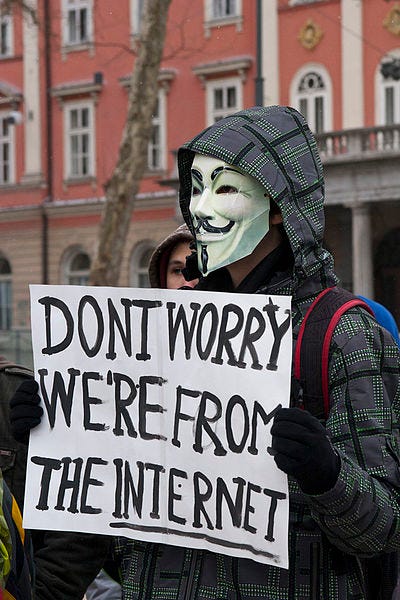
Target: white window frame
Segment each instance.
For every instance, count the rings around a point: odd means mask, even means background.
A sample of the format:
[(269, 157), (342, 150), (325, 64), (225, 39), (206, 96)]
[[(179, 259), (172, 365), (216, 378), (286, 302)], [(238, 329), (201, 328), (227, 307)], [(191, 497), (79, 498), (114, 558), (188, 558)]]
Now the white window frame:
[[(323, 129), (317, 133), (327, 132), (332, 130), (332, 125), (333, 121), (332, 114), (332, 83), (328, 71), (320, 64), (310, 63), (305, 65), (297, 72), (292, 80), (290, 88), (290, 101), (291, 105), (300, 111), (300, 103), (303, 98), (312, 102), (312, 112), (308, 108), (307, 120), (309, 127), (316, 134), (315, 101), (317, 97), (323, 99)], [(314, 73), (323, 80), (324, 88), (316, 93), (305, 94), (299, 93), (299, 86), (304, 77)]]
[[(3, 134), (3, 120), (7, 121), (9, 117), (9, 111), (1, 111), (0, 114), (0, 186), (5, 185), (11, 185), (15, 183), (15, 125), (8, 122), (8, 133), (5, 137)], [(3, 145), (8, 143), (9, 149), (9, 157), (8, 170), (9, 174), (8, 179), (4, 179), (3, 166)]]
[[(91, 258), (87, 251), (78, 245), (69, 247), (65, 251), (61, 263), (61, 283), (68, 285), (88, 285), (91, 263), (92, 263)], [(89, 258), (89, 268), (80, 270), (72, 270), (71, 266), (76, 257), (82, 254), (85, 255)], [(80, 278), (79, 282), (76, 281), (72, 282), (72, 278)]]
[(141, 31), (142, 11), (145, 0), (130, 0), (130, 17), (131, 35), (135, 37), (139, 36)]
[[(9, 57), (13, 55), (13, 48), (14, 44), (13, 33), (13, 22), (12, 15), (6, 14), (0, 17), (0, 59)], [(6, 41), (6, 49), (3, 53), (2, 49), (4, 42), (2, 30), (4, 25), (6, 28), (6, 35), (5, 33)]]
[[(400, 80), (398, 81), (391, 79), (385, 79), (380, 72), (381, 65), (388, 60), (389, 56), (387, 56), (378, 64), (375, 76), (375, 120), (378, 125), (389, 125), (392, 123), (387, 123), (386, 102), (386, 90), (393, 87), (393, 124), (400, 124)], [(400, 49), (395, 49), (390, 52), (390, 58), (400, 59)]]
[[(148, 264), (144, 266), (140, 265), (142, 258), (148, 253), (150, 257), (156, 246), (154, 242), (147, 240), (143, 240), (136, 245), (131, 254), (129, 266), (129, 286), (139, 288), (150, 287), (150, 282), (148, 276)], [(142, 285), (144, 277), (146, 285)]]
[[(85, 46), (89, 44), (93, 41), (93, 4), (92, 0), (63, 0), (63, 16), (62, 20), (63, 38), (63, 43), (65, 47)], [(87, 29), (87, 37), (84, 39), (76, 39), (74, 40), (70, 39), (69, 20), (69, 15), (71, 11), (79, 11), (86, 8), (87, 12), (87, 21), (86, 25)]]
[[(216, 117), (222, 118), (243, 109), (243, 83), (241, 77), (235, 77), (233, 78), (215, 79), (209, 80), (205, 83), (206, 89), (206, 120), (207, 126), (211, 125), (216, 121)], [(216, 89), (222, 89), (225, 93), (227, 89), (233, 87), (236, 91), (236, 105), (233, 107), (226, 107), (224, 106), (220, 109), (216, 109), (214, 105), (214, 93)]]
[[(64, 155), (65, 159), (64, 164), (64, 180), (85, 179), (95, 177), (95, 166), (96, 162), (95, 155), (95, 121), (94, 117), (95, 107), (93, 101), (83, 101), (78, 103), (66, 102), (64, 105)], [(88, 134), (88, 173), (82, 173), (81, 167), (76, 174), (73, 171), (71, 141), (71, 135), (83, 135)], [(72, 131), (70, 127), (70, 122), (71, 114), (73, 110), (81, 111), (88, 108), (88, 127), (77, 128)]]
[(234, 0), (235, 4), (235, 9), (234, 14), (227, 14), (220, 16), (216, 16), (215, 11), (215, 3), (218, 2), (224, 3), (230, 0), (204, 0), (204, 19), (205, 33), (206, 37), (210, 37), (210, 28), (226, 25), (235, 24), (237, 32), (242, 30), (243, 21), (242, 0)]
[[(240, 15), (239, 8), (241, 8), (239, 0), (210, 0), (208, 3), (209, 16), (209, 20), (231, 19)], [(229, 6), (233, 6), (233, 11), (231, 12), (228, 11)]]
[[(165, 170), (166, 166), (166, 150), (167, 146), (166, 133), (166, 91), (164, 88), (160, 88), (158, 92), (157, 109), (157, 114), (153, 115), (152, 122), (152, 135), (148, 145), (148, 171), (156, 171)], [(159, 136), (158, 144), (153, 144), (153, 131), (158, 128)], [(155, 165), (152, 158), (154, 148), (157, 151), (158, 146), (159, 160)]]

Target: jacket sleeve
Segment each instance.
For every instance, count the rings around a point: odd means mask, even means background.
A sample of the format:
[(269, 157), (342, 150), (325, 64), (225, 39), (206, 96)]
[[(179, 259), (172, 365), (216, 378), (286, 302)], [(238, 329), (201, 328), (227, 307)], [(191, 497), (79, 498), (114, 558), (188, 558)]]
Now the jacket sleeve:
[(107, 536), (81, 533), (48, 531), (43, 533), (40, 546), (35, 539), (35, 552), (34, 557), (35, 571), (34, 600), (81, 600), (88, 586), (97, 575), (104, 563), (111, 544), (111, 538)]
[(326, 424), (328, 433), (341, 461), (341, 466), (338, 480), (334, 488), (321, 495), (308, 497), (314, 517), (331, 542), (344, 552), (367, 556), (400, 549), (400, 442), (399, 433), (400, 411), (400, 353), (392, 337), (361, 309), (354, 309), (342, 317), (334, 332), (329, 367), (329, 385), (331, 408)]

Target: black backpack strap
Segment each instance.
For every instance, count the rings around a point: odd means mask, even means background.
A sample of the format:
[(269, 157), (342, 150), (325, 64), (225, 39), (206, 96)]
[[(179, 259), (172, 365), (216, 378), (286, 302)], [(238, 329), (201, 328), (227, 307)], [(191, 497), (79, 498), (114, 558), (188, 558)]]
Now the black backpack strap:
[(325, 420), (329, 412), (329, 386), (328, 373), (330, 344), (333, 332), (342, 315), (353, 306), (361, 306), (372, 314), (371, 310), (367, 304), (347, 290), (337, 287), (332, 287), (322, 291), (310, 306), (302, 322), (297, 340), (294, 359), (294, 376), (300, 382), (303, 393), (303, 406), (318, 419)]

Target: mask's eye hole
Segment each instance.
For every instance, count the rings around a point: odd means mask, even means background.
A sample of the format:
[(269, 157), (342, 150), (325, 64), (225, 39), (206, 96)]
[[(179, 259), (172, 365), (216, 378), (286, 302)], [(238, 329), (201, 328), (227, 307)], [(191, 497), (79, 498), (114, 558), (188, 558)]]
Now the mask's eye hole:
[(195, 186), (192, 186), (192, 190), (191, 193), (192, 197), (198, 196), (201, 195), (202, 192), (200, 188)]
[(238, 189), (236, 187), (228, 185), (221, 185), (216, 191), (217, 194), (227, 194), (238, 193)]

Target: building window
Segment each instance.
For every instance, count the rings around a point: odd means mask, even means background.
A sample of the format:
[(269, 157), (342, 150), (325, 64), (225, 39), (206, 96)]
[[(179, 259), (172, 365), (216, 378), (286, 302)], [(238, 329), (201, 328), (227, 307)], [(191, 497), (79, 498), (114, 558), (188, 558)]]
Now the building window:
[(131, 32), (134, 37), (140, 36), (142, 18), (144, 2), (144, 0), (130, 0), (130, 8), (131, 28)]
[(331, 130), (332, 126), (330, 99), (330, 81), (326, 74), (320, 69), (314, 69), (301, 73), (294, 81), (294, 85), (292, 85), (291, 99), (292, 105), (296, 107), (306, 119), (311, 130), (316, 134)]
[(207, 91), (207, 121), (209, 125), (221, 119), (242, 109), (242, 82), (238, 79), (223, 80), (225, 81), (215, 80), (210, 81), (206, 83)]
[(0, 114), (0, 184), (8, 184), (13, 183), (14, 178), (13, 169), (14, 139), (14, 126), (9, 121), (8, 113)]
[(143, 288), (150, 288), (150, 283), (148, 274), (148, 270), (150, 259), (154, 250), (154, 245), (149, 242), (141, 242), (134, 250), (131, 257), (130, 266), (130, 283), (132, 287)]
[(12, 55), (12, 20), (11, 15), (4, 15), (0, 17), (0, 58), (8, 57)]
[(211, 36), (211, 29), (223, 25), (236, 25), (236, 31), (242, 31), (242, 0), (204, 0), (204, 24), (206, 37)]
[(94, 176), (94, 133), (93, 104), (77, 104), (75, 105), (65, 105), (65, 130), (66, 134), (65, 138), (66, 146), (65, 150), (66, 162), (66, 172), (65, 174), (67, 179), (82, 178)]
[(92, 4), (91, 0), (64, 0), (64, 45), (79, 45), (86, 44), (92, 40)]
[(0, 256), (0, 330), (10, 330), (12, 325), (12, 291), (11, 268), (9, 261), (5, 258)]
[(217, 19), (227, 17), (237, 16), (237, 0), (212, 0), (212, 18)]
[(149, 144), (148, 145), (148, 170), (161, 170), (165, 168), (166, 142), (166, 128), (165, 105), (166, 99), (164, 90), (160, 90), (158, 96), (152, 120), (152, 132)]
[(379, 84), (381, 99), (380, 103), (381, 109), (380, 122), (384, 125), (391, 125), (400, 123), (400, 82), (399, 78), (400, 70), (400, 57), (389, 59), (387, 56), (380, 66), (380, 73)]
[(65, 268), (64, 266), (65, 274), (64, 279), (66, 284), (71, 285), (88, 285), (91, 263), (89, 256), (83, 251), (75, 249), (69, 255), (65, 261)]

